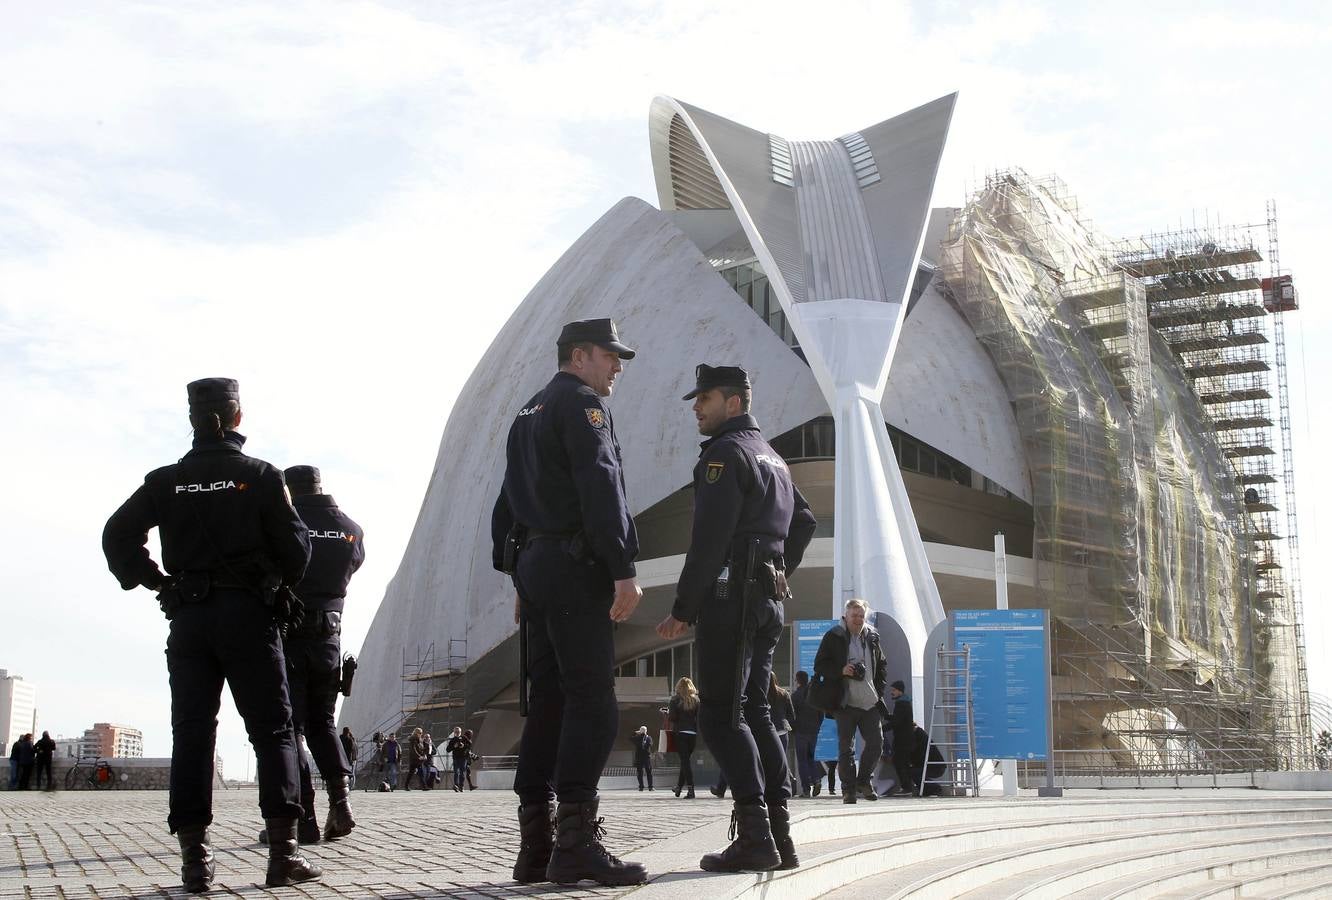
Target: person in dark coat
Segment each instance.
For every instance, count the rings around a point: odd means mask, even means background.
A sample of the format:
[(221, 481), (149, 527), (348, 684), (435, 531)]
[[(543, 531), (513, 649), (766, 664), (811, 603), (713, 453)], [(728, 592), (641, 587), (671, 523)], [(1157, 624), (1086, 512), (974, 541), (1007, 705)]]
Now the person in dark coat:
[(387, 737), (382, 748), (385, 775), (383, 780), (390, 785), (390, 791), (396, 790), (399, 773), (401, 754), (401, 749), (395, 734), (390, 733)]
[(790, 576), (795, 572), (818, 524), (792, 479), (787, 464), (765, 439), (751, 412), (752, 386), (743, 367), (699, 365), (695, 368), (696, 387), (682, 399), (691, 400), (700, 435), (706, 436), (694, 472), (694, 506), (691, 538), (670, 614), (657, 627), (658, 636), (668, 641), (680, 638), (694, 625), (700, 696), (700, 730), (733, 794), (735, 819), (734, 840), (721, 852), (705, 854), (699, 862), (704, 871), (760, 871), (797, 868), (799, 861), (790, 831), (788, 764), (772, 722), (768, 694), (774, 650), (783, 633)]
[(18, 743), (18, 790), (29, 790), (31, 776), (34, 766), (36, 753), (31, 733), (22, 735)]
[(893, 743), (892, 762), (897, 775), (898, 787), (894, 794), (914, 795), (916, 784), (911, 771), (911, 756), (914, 743), (913, 732), (915, 726), (911, 699), (905, 692), (905, 682), (896, 679), (889, 687), (892, 706), (889, 718)]
[(631, 617), (642, 596), (634, 564), (639, 549), (636, 529), (625, 492), (621, 449), (607, 402), (625, 360), (634, 359), (635, 351), (621, 342), (611, 319), (590, 319), (565, 324), (555, 344), (559, 372), (520, 408), (496, 413), (510, 416), (503, 483), (492, 513), (492, 565), (514, 579), (516, 620), (526, 636), (527, 705), (514, 780), (521, 838), (512, 877), (521, 884), (551, 881), (566, 885), (587, 878), (609, 886), (639, 884), (648, 880), (643, 865), (617, 859), (604, 845), (597, 786), (618, 734), (619, 710), (614, 691), (615, 648), (614, 625)]
[(674, 793), (677, 798), (687, 788), (686, 799), (695, 799), (695, 785), (692, 767), (692, 758), (697, 742), (697, 719), (699, 694), (691, 678), (684, 676), (679, 679), (667, 710), (668, 720), (675, 735), (676, 748), (679, 759), (679, 776)]
[(419, 785), (422, 790), (426, 789), (427, 772), (426, 771), (427, 759), (425, 748), (424, 730), (420, 727), (415, 727), (409, 738), (408, 745), (409, 769), (405, 783), (405, 790), (410, 790), (413, 776), (419, 778)]
[[(320, 878), (323, 871), (300, 856), (296, 832), (301, 815), (299, 767), (280, 630), (298, 617), (299, 606), (290, 590), (304, 575), (312, 551), (307, 527), (296, 513), (280, 469), (243, 453), (245, 437), (237, 432), (242, 416), (237, 381), (210, 377), (187, 385), (193, 448), (177, 462), (154, 470), (106, 523), (101, 540), (108, 567), (125, 591), (144, 586), (154, 591), (170, 623), (166, 658), (172, 702), (172, 750), (168, 826), (180, 841), (183, 884), (190, 893), (209, 890), (215, 873), (207, 828), (211, 824), (217, 715), (224, 685), (229, 688), (256, 753), (260, 804), (270, 842), (266, 886), (277, 887)], [(150, 530), (158, 528), (163, 567), (152, 559), (146, 544)]]
[(454, 792), (463, 792), (468, 765), (468, 755), (470, 751), (470, 742), (463, 736), (463, 732), (460, 726), (455, 727), (444, 745), (445, 752), (449, 753), (452, 761), (453, 783)]
[(942, 786), (937, 782), (946, 774), (946, 763), (942, 753), (937, 746), (929, 742), (927, 732), (917, 724), (913, 723), (912, 742), (912, 777), (914, 785), (923, 785), (923, 795), (929, 797), (942, 795)]
[(640, 726), (631, 739), (634, 747), (634, 761), (640, 792), (644, 790), (644, 778), (646, 774), (647, 791), (654, 791), (652, 767), (653, 740), (647, 732), (647, 726)]
[(44, 771), (48, 790), (54, 789), (52, 773), (53, 758), (56, 747), (55, 741), (50, 737), (49, 732), (43, 731), (41, 739), (35, 743), (36, 786), (39, 791), (42, 787), (42, 776)]
[(795, 673), (796, 687), (792, 694), (792, 703), (795, 715), (792, 731), (800, 788), (799, 796), (807, 798), (820, 796), (823, 778), (816, 770), (815, 749), (824, 714), (809, 702), (809, 674), (802, 670)]
[(480, 757), (475, 751), (475, 735), (473, 729), (464, 729), (463, 734), (467, 751), (464, 772), (468, 790), (476, 790), (476, 785), (473, 779), (473, 771), (474, 763), (479, 762)]
[[(325, 493), (319, 468), (300, 464), (283, 470), (296, 510), (308, 528), (311, 546), (310, 564), (295, 591), (306, 607), (301, 625), (286, 632), (283, 642), (296, 735), (304, 736), (327, 792), (329, 807), (322, 834), (324, 840), (337, 840), (349, 834), (355, 826), (350, 804), (352, 766), (336, 736), (335, 705), (342, 686), (343, 665), (340, 641), (342, 619), (350, 580), (365, 560), (364, 533), (360, 526), (340, 509), (332, 495)], [(319, 839), (320, 829), (315, 809), (315, 794), (309, 758), (303, 753), (299, 755), (303, 817), (298, 826), (298, 838), (304, 843)]]
[(358, 748), (355, 737), (347, 726), (344, 727), (339, 737), (339, 741), (343, 749), (344, 754), (347, 759), (352, 770), (349, 783), (354, 783), (356, 776), (358, 753)]
[[(770, 673), (770, 682), (768, 698), (774, 728), (780, 740), (784, 756), (789, 759), (791, 734), (796, 716), (791, 693), (779, 685), (775, 671)], [(795, 774), (788, 769), (788, 778), (790, 780), (792, 796), (798, 794), (799, 790)]]
[[(887, 686), (887, 667), (877, 633), (867, 622), (868, 606), (862, 599), (854, 598), (847, 601), (842, 622), (824, 635), (815, 659), (815, 677), (809, 696), (818, 707), (830, 713), (837, 723), (843, 803), (855, 804), (858, 794), (868, 800), (879, 799), (871, 784), (872, 774), (879, 761), (883, 745), (882, 724), (883, 699)], [(858, 771), (854, 751), (854, 736), (858, 730), (863, 744)]]

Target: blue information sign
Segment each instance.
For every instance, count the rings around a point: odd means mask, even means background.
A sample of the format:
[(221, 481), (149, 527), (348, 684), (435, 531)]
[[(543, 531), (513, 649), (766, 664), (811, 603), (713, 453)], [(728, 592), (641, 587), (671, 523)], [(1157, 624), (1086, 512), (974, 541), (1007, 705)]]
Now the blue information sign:
[(1047, 760), (1050, 743), (1050, 676), (1048, 648), (1047, 610), (1028, 609), (988, 610), (955, 610), (952, 614), (953, 647), (960, 650), (964, 644), (970, 648), (971, 691), (978, 758)]
[[(829, 630), (840, 623), (840, 619), (821, 619), (819, 620), (796, 620), (793, 631), (796, 641), (796, 649), (797, 669), (806, 671), (813, 678), (815, 658), (822, 638)], [(815, 749), (815, 759), (819, 761), (836, 760), (838, 756), (835, 721), (829, 719), (823, 719)]]

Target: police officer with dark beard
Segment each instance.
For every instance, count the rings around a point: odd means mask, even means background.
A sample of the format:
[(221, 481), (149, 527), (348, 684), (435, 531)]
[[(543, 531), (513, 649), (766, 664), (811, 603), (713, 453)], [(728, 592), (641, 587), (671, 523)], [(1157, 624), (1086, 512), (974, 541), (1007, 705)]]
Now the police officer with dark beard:
[[(305, 606), (301, 625), (287, 633), (283, 641), (296, 735), (304, 737), (329, 795), (329, 811), (322, 834), (327, 841), (348, 835), (355, 826), (349, 803), (351, 767), (336, 731), (334, 712), (342, 678), (342, 663), (340, 643), (341, 622), (349, 580), (364, 562), (364, 534), (359, 525), (339, 509), (332, 496), (323, 492), (319, 468), (306, 465), (289, 467), (283, 472), (297, 512), (308, 527), (312, 553), (305, 575), (294, 590)], [(298, 838), (302, 845), (320, 840), (312, 776), (307, 755), (298, 752), (303, 817), (298, 825)], [(261, 832), (260, 840), (266, 842), (268, 836)]]
[[(166, 652), (172, 700), (173, 741), (168, 826), (178, 838), (182, 853), (182, 882), (189, 893), (207, 892), (214, 878), (214, 862), (207, 829), (211, 823), (216, 721), (223, 684), (228, 684), (258, 759), (259, 803), (271, 839), (266, 884), (273, 887), (318, 879), (323, 872), (300, 856), (295, 832), (301, 813), (297, 757), (278, 619), (287, 618), (286, 589), (300, 581), (310, 556), (309, 530), (293, 508), (280, 469), (242, 453), (245, 438), (235, 431), (242, 420), (237, 381), (211, 377), (188, 384), (189, 419), (194, 432), (193, 447), (179, 462), (149, 472), (142, 486), (110, 517), (103, 532), (103, 549), (110, 569), (126, 591), (142, 585), (154, 590), (170, 622)], [(151, 528), (158, 527), (165, 575), (145, 549)]]
[(625, 496), (620, 449), (604, 398), (610, 396), (616, 376), (635, 352), (620, 342), (612, 320), (596, 319), (566, 324), (557, 340), (558, 373), (514, 415), (507, 442), (507, 468), (492, 519), (495, 568), (513, 575), (521, 610), (531, 685), (514, 786), (520, 800), (521, 845), (513, 872), (516, 881), (570, 883), (589, 878), (605, 885), (639, 884), (646, 880), (645, 867), (617, 859), (602, 846), (597, 785), (617, 734), (618, 708), (614, 690), (613, 624), (630, 618), (641, 597), (634, 565), (639, 543)]
[[(656, 629), (661, 638), (675, 640), (696, 624), (700, 730), (733, 793), (735, 839), (723, 852), (704, 855), (699, 865), (706, 871), (793, 869), (799, 865), (789, 827), (789, 779), (785, 754), (770, 717), (768, 698), (774, 648), (783, 631), (787, 579), (799, 564), (817, 523), (791, 478), (785, 463), (763, 438), (755, 419), (750, 415), (751, 387), (747, 373), (739, 367), (696, 367), (696, 388), (682, 399), (691, 400), (700, 433), (707, 435), (694, 474), (694, 512), (692, 536), (672, 612)], [(740, 702), (742, 715), (733, 717), (733, 705)]]

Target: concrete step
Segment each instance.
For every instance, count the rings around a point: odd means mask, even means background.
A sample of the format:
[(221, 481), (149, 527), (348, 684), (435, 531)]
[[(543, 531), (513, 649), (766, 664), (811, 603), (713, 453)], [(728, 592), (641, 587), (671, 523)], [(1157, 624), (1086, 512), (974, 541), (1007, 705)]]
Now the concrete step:
[(1332, 856), (1325, 847), (1234, 860), (1202, 870), (1200, 879), (1187, 877), (1200, 870), (1193, 866), (1186, 872), (1166, 872), (1156, 884), (1138, 884), (1107, 896), (1116, 898), (1134, 896), (1155, 898), (1159, 900), (1220, 900), (1224, 898), (1270, 898), (1294, 896), (1332, 896)]
[[(819, 854), (819, 844), (802, 847), (803, 868), (760, 881), (764, 898), (816, 896), (832, 890), (834, 898), (843, 896), (837, 887), (872, 878), (872, 884), (845, 890), (845, 896), (953, 897), (1019, 871), (1104, 853), (1107, 845), (1115, 846), (1117, 854), (1150, 853), (1164, 846), (1185, 843), (1194, 832), (1233, 833), (1237, 844), (1256, 829), (1276, 829), (1300, 838), (1308, 830), (1332, 832), (1332, 807), (1314, 805), (1275, 808), (1255, 804), (1228, 805), (1179, 810), (1180, 805), (1143, 804), (1132, 814), (1092, 815), (1096, 811), (1131, 809), (1119, 804), (1100, 804), (1067, 810), (1078, 814), (1058, 817), (1053, 807), (1029, 804), (1043, 811), (1044, 817), (1014, 817), (1012, 808), (1009, 816), (984, 815), (973, 807), (965, 822), (932, 827), (899, 822), (893, 836)], [(838, 831), (824, 828), (822, 834)]]
[(1085, 835), (1057, 842), (1042, 842), (1001, 848), (984, 855), (971, 855), (955, 860), (949, 868), (916, 878), (910, 886), (884, 896), (925, 900), (966, 896), (970, 900), (999, 900), (1003, 898), (1062, 898), (1075, 896), (1079, 890), (1090, 887), (1087, 896), (1105, 897), (1107, 881), (1139, 874), (1168, 860), (1176, 862), (1203, 860), (1218, 861), (1255, 846), (1276, 851), (1289, 847), (1292, 842), (1315, 846), (1332, 839), (1332, 822), (1291, 824), (1251, 821), (1210, 828), (1199, 833), (1169, 829), (1143, 829), (1116, 835)]
[[(997, 822), (1013, 822), (1107, 816), (1117, 814), (1147, 815), (1191, 811), (1212, 811), (1222, 813), (1267, 805), (1259, 799), (1238, 803), (1234, 799), (1220, 798), (1215, 799), (1181, 797), (1175, 798), (1084, 800), (1002, 800), (987, 798), (955, 800), (899, 799), (857, 804), (855, 808), (833, 803), (820, 808), (808, 809), (818, 803), (791, 805), (793, 838), (802, 846), (814, 842), (907, 833), (915, 829)], [(1282, 803), (1281, 810), (1316, 809), (1332, 812), (1332, 800), (1314, 797), (1308, 801)]]
[[(1325, 870), (1266, 894), (1266, 900), (1293, 900), (1293, 898), (1320, 898), (1324, 900), (1332, 895), (1332, 878)], [(1250, 896), (1241, 893), (1239, 896)]]

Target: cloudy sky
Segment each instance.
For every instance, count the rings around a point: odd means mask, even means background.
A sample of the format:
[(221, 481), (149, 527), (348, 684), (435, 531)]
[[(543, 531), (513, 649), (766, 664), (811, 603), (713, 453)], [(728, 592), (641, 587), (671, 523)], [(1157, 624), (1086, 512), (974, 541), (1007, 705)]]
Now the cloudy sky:
[[(665, 93), (790, 139), (835, 137), (956, 89), (961, 92), (935, 202), (956, 205), (988, 170), (1012, 166), (1062, 175), (1100, 229), (1119, 236), (1204, 220), (1261, 221), (1269, 196), (1280, 205), (1283, 264), (1295, 272), (1305, 306), (1290, 330), (1311, 682), (1332, 694), (1322, 588), (1331, 569), (1319, 533), (1332, 491), (1316, 474), (1316, 450), (1332, 440), (1317, 403), (1330, 378), (1328, 294), (1328, 116), (1332, 19), (1323, 3), (1168, 4), (801, 2), (372, 3), (0, 2), (0, 419), (4, 424), (5, 515), (0, 518), (0, 665), (37, 683), (42, 728), (69, 735), (106, 719), (142, 727), (149, 756), (170, 753), (163, 622), (148, 591), (122, 593), (105, 569), (98, 542), (103, 521), (151, 468), (177, 458), (188, 446), (183, 384), (196, 377), (225, 374), (241, 380), (250, 452), (279, 464), (317, 463), (331, 492), (367, 529), (368, 562), (352, 584), (345, 645), (357, 649), (401, 555), (427, 485), (443, 425), (467, 375), (509, 313), (562, 250), (621, 196), (655, 199), (645, 125), (651, 97)], [(249, 747), (226, 700), (219, 746), (230, 776), (244, 776)]]

